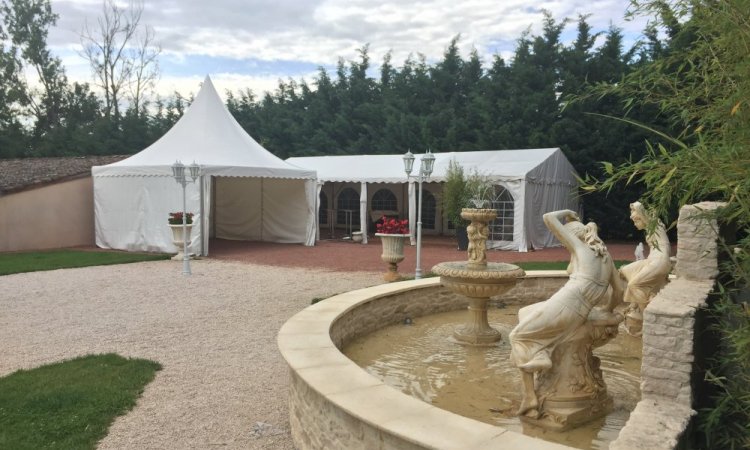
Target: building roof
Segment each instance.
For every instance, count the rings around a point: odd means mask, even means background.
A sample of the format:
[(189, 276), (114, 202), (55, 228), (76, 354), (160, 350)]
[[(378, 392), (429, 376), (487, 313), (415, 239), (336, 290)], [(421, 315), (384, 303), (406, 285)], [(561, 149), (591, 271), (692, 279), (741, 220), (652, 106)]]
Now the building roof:
[(82, 177), (91, 175), (91, 166), (106, 165), (126, 158), (129, 155), (108, 155), (104, 156), (49, 157), (45, 158), (26, 158), (0, 159), (0, 195), (21, 191), (48, 184)]

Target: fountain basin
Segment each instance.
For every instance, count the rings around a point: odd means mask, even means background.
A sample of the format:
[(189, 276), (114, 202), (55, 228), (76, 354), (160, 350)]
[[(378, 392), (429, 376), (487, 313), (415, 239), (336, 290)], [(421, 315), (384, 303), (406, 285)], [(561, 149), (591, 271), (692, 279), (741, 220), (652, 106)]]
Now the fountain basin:
[[(353, 339), (388, 325), (403, 322), (405, 318), (415, 318), (439, 312), (460, 310), (466, 307), (466, 298), (441, 286), (438, 278), (430, 278), (382, 285), (337, 295), (309, 307), (292, 317), (280, 330), (278, 340), (280, 351), (290, 368), (290, 426), (295, 445), (300, 449), (342, 448), (351, 449), (423, 449), (427, 448), (482, 449), (531, 448), (543, 450), (572, 448), (548, 442), (471, 419), (443, 410), (400, 392), (365, 371), (340, 352), (345, 344)], [(548, 298), (568, 280), (565, 271), (531, 271), (504, 295), (510, 298), (524, 298), (531, 302)]]
[(487, 263), (485, 267), (480, 270), (472, 267), (470, 262), (462, 261), (440, 263), (433, 267), (432, 272), (440, 276), (443, 284), (450, 289), (465, 296), (475, 298), (487, 298), (502, 294), (514, 286), (518, 279), (524, 276), (524, 271), (516, 265), (501, 263)]

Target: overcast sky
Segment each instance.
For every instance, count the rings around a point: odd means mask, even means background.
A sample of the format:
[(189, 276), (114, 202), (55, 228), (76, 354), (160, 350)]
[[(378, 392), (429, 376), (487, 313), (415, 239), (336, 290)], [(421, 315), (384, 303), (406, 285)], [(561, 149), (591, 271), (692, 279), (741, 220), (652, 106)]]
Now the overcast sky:
[[(629, 0), (551, 0), (535, 2), (519, 0), (265, 0), (145, 0), (141, 24), (152, 26), (163, 51), (159, 59), (161, 74), (157, 89), (162, 95), (177, 90), (185, 94), (197, 92), (200, 83), (208, 73), (220, 92), (248, 87), (257, 93), (275, 89), (280, 78), (312, 81), (319, 65), (333, 70), (339, 57), (349, 60), (357, 58), (357, 49), (369, 43), (372, 66), (379, 67), (385, 52), (392, 51), (392, 64), (400, 67), (409, 54), (423, 53), (430, 63), (438, 61), (452, 38), (460, 33), (461, 54), (466, 57), (472, 48), (476, 48), (488, 68), (494, 54), (500, 54), (507, 59), (513, 54), (516, 39), (529, 27), (534, 34), (540, 32), (543, 8), (550, 11), (556, 20), (573, 19), (563, 35), (563, 42), (570, 43), (576, 35), (575, 22), (580, 14), (590, 14), (588, 21), (594, 32), (605, 31), (613, 24), (623, 29), (628, 45), (641, 35), (645, 20), (628, 22), (623, 19)], [(92, 81), (88, 63), (77, 54), (81, 47), (79, 36), (85, 22), (95, 24), (102, 11), (102, 0), (51, 0), (53, 11), (59, 15), (57, 26), (50, 31), (48, 43), (53, 52), (62, 58), (69, 78), (76, 81)]]

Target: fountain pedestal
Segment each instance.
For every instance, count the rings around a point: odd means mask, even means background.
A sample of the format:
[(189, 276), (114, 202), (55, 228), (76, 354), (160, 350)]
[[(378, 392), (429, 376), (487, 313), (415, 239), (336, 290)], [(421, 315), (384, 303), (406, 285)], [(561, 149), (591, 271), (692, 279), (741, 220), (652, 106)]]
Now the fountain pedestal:
[(501, 263), (486, 263), (486, 241), (488, 234), (487, 223), (496, 217), (496, 209), (462, 209), (461, 217), (472, 222), (467, 228), (469, 240), (468, 261), (439, 263), (432, 268), (432, 272), (440, 275), (442, 284), (452, 291), (468, 297), (470, 317), (467, 323), (454, 331), (454, 338), (464, 344), (481, 346), (493, 344), (501, 339), (500, 332), (490, 326), (487, 319), (487, 303), (490, 297), (505, 293), (516, 284), (517, 280), (525, 275), (524, 271), (516, 265)]
[(591, 317), (572, 333), (568, 339), (556, 346), (551, 355), (552, 368), (538, 372), (535, 378), (535, 391), (539, 400), (540, 408), (520, 417), (523, 422), (556, 431), (565, 431), (606, 415), (611, 411), (614, 402), (607, 392), (600, 367), (600, 359), (593, 355), (592, 349), (605, 344), (617, 336), (619, 323), (624, 319), (621, 315), (596, 311), (597, 319)]

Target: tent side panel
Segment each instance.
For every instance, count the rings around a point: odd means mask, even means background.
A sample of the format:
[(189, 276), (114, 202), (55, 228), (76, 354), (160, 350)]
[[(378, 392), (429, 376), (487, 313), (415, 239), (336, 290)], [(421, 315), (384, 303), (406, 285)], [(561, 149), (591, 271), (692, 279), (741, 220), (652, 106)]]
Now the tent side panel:
[[(96, 243), (98, 247), (134, 251), (176, 253), (176, 249), (172, 241), (172, 233), (168, 223), (169, 212), (183, 211), (182, 190), (172, 177), (98, 177), (94, 176), (94, 202)], [(196, 226), (200, 221), (199, 190), (195, 184), (189, 183), (186, 188), (187, 196), (187, 210), (195, 214), (193, 231), (191, 235), (190, 252), (200, 253), (200, 227)]]
[(543, 222), (542, 215), (547, 212), (569, 209), (577, 212), (579, 208), (576, 188), (565, 183), (527, 183), (527, 204), (531, 213), (526, 217), (529, 240), (532, 247), (537, 249), (551, 247), (559, 247), (561, 244), (547, 228)]
[(215, 187), (216, 191), (215, 199), (215, 236), (220, 239), (243, 240), (263, 240), (261, 223), (262, 211), (261, 190), (261, 178), (252, 178), (216, 177)]
[(284, 243), (306, 243), (309, 226), (308, 212), (309, 208), (305, 185), (305, 180), (281, 179), (264, 179), (262, 192), (263, 196), (263, 240)]

